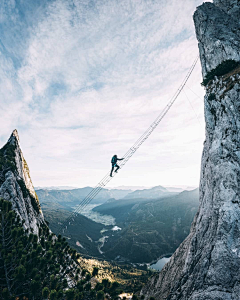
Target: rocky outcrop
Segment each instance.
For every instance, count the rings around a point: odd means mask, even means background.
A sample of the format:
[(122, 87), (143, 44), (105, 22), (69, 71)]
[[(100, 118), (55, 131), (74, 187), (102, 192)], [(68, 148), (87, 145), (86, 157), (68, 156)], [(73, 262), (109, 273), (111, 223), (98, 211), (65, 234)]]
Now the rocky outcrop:
[(41, 224), (45, 223), (38, 199), (36, 194), (30, 177), (29, 170), (28, 166), (23, 156), (19, 143), (19, 138), (18, 134), (16, 130), (14, 130), (6, 145), (0, 150), (0, 198), (3, 198), (5, 200), (11, 201), (13, 208), (24, 222), (24, 227), (29, 230), (38, 235), (38, 230)]
[(223, 10), (234, 18), (239, 22), (240, 22), (239, 15), (240, 17), (239, 0), (214, 0), (214, 4)]
[[(207, 73), (218, 66), (222, 62), (230, 59), (240, 61), (240, 24), (238, 15), (240, 10), (239, 7), (239, 1), (235, 0), (232, 1), (228, 0), (217, 1), (219, 7), (212, 3), (207, 2), (198, 7), (194, 15), (194, 19), (197, 38), (199, 43), (199, 49), (202, 67), (202, 72), (204, 78)], [(226, 2), (229, 4), (225, 6)], [(236, 5), (229, 5), (233, 3)], [(231, 14), (227, 13), (228, 10)]]
[[(239, 270), (240, 262), (240, 132), (240, 68), (236, 68), (223, 76), (214, 79), (206, 87), (205, 106), (206, 138), (202, 158), (200, 189), (200, 206), (192, 224), (191, 230), (189, 235), (176, 251), (160, 273), (152, 277), (141, 292), (147, 299), (152, 296), (160, 300), (240, 300), (240, 274)], [(240, 5), (239, 1), (232, 0), (219, 0), (212, 3), (205, 3), (197, 9), (194, 18), (199, 46), (203, 74), (214, 68), (225, 60), (230, 58), (240, 61), (239, 53), (240, 48), (239, 39), (238, 23), (231, 14), (235, 15)]]

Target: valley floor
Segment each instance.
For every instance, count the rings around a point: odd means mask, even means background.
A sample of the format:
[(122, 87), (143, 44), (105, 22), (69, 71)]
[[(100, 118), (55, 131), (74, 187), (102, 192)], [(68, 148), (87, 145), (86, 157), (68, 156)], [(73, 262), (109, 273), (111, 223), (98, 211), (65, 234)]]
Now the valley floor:
[(91, 272), (95, 266), (99, 269), (99, 271), (97, 279), (101, 280), (106, 278), (112, 281), (118, 281), (120, 284), (123, 291), (127, 293), (136, 293), (141, 290), (142, 286), (146, 283), (148, 279), (154, 272), (151, 270), (145, 270), (133, 267), (133, 266), (125, 264), (118, 264), (114, 262), (102, 261), (96, 259), (92, 259), (80, 258), (79, 261), (81, 267), (86, 269)]

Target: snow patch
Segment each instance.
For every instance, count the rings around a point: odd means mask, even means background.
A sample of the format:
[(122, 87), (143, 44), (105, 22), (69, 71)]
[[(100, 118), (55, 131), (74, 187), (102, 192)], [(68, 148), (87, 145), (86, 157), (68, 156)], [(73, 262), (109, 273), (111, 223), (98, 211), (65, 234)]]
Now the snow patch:
[(76, 243), (77, 246), (82, 248), (85, 249), (79, 242), (78, 240)]
[(118, 231), (123, 229), (117, 226), (114, 226), (112, 229), (112, 231)]
[(90, 238), (92, 237), (89, 237), (86, 233), (86, 236), (88, 239), (89, 240), (92, 242), (94, 241)]

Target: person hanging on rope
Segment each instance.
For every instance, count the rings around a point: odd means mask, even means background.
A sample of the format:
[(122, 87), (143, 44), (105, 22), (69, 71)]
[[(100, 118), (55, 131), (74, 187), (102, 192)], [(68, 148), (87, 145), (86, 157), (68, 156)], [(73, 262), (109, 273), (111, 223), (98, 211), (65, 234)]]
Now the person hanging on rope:
[(116, 168), (115, 172), (117, 173), (118, 169), (121, 168), (117, 165), (117, 161), (119, 160), (123, 160), (124, 158), (119, 159), (118, 157), (117, 159), (117, 155), (114, 155), (111, 160), (112, 165), (111, 174), (110, 172), (110, 177), (114, 177), (112, 175), (112, 171), (113, 173), (115, 166)]

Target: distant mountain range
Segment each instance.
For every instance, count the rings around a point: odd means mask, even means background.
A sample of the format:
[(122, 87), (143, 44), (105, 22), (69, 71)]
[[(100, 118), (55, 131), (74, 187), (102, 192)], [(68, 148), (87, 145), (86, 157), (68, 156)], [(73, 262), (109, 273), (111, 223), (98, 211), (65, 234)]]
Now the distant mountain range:
[[(108, 187), (108, 190), (131, 190), (132, 192), (138, 190), (143, 190), (152, 189), (153, 187), (154, 186), (149, 187), (143, 186), (127, 186), (121, 185), (123, 186), (112, 187)], [(37, 186), (36, 185), (35, 190), (66, 190), (81, 189), (80, 187), (66, 186), (47, 186), (45, 187), (41, 186)], [(181, 192), (185, 190), (192, 190), (197, 188), (197, 186), (178, 185), (176, 186), (163, 186), (170, 192)]]
[[(37, 194), (40, 200), (41, 205), (43, 208), (46, 204), (49, 207), (60, 208), (64, 208), (69, 210), (73, 210), (73, 208), (81, 202), (88, 194), (93, 189), (90, 187), (86, 187), (84, 188), (75, 189), (67, 190), (51, 190), (41, 189), (36, 191)], [(114, 189), (110, 190), (104, 189), (90, 202), (93, 204), (101, 204), (105, 202), (110, 198), (119, 199), (124, 198), (128, 194), (132, 192), (131, 190), (120, 190)]]
[(122, 229), (113, 233), (109, 231), (104, 233), (108, 238), (101, 249), (104, 253), (105, 257), (109, 259), (114, 259), (141, 263), (146, 262), (150, 262), (164, 255), (173, 253), (188, 234), (190, 229), (191, 223), (197, 211), (199, 204), (199, 191), (196, 189), (192, 191), (185, 191), (177, 195), (164, 197), (156, 199), (125, 199), (103, 204), (94, 208), (93, 210), (102, 214), (112, 215), (116, 220), (116, 225)]
[[(113, 189), (113, 190), (104, 189), (94, 201), (96, 205), (91, 211), (99, 213), (104, 216), (109, 215), (115, 217), (116, 227), (119, 230), (114, 230), (112, 225), (107, 226), (93, 221), (81, 215), (76, 218), (74, 225), (69, 228), (69, 233), (65, 233), (66, 237), (69, 234), (69, 243), (82, 254), (103, 258), (109, 260), (115, 260), (127, 262), (147, 263), (155, 260), (162, 255), (173, 253), (189, 232), (190, 226), (199, 204), (198, 197), (198, 189), (192, 191), (176, 192), (170, 192), (167, 188), (160, 186), (149, 189), (137, 190), (137, 191)], [(45, 217), (50, 223), (50, 227), (53, 231), (57, 231), (75, 205), (79, 203), (91, 190), (90, 186), (85, 188), (70, 190), (39, 190), (37, 191)]]
[(45, 190), (68, 190), (77, 189), (77, 187), (67, 186), (54, 186), (40, 187), (36, 186), (35, 188), (34, 186), (35, 190), (40, 190), (44, 189)]
[[(99, 205), (104, 203), (111, 199), (111, 202), (115, 200), (126, 199), (137, 199), (142, 198), (147, 199), (151, 199), (169, 196), (182, 192), (182, 189), (173, 187), (164, 187), (160, 185), (152, 188), (138, 189), (137, 190), (131, 189), (122, 189), (121, 187), (118, 189), (103, 189), (91, 202), (91, 204)], [(64, 189), (54, 188), (55, 189), (45, 188), (37, 189), (36, 191), (39, 198), (42, 206), (47, 205), (48, 207), (61, 208), (71, 210), (83, 200), (91, 191), (93, 187), (75, 188)]]
[(138, 190), (149, 189), (153, 187), (151, 186), (152, 187), (140, 186), (126, 186), (122, 185), (122, 186), (113, 187), (109, 187), (109, 189), (114, 189), (127, 190), (131, 190), (133, 191)]
[[(136, 199), (140, 198), (151, 199), (158, 198), (164, 196), (171, 195), (169, 194), (174, 194), (174, 192), (168, 192), (170, 191), (166, 188), (162, 186), (157, 186), (150, 189), (137, 190), (131, 193), (127, 194), (124, 198), (125, 199)], [(177, 193), (179, 193), (178, 191)]]

